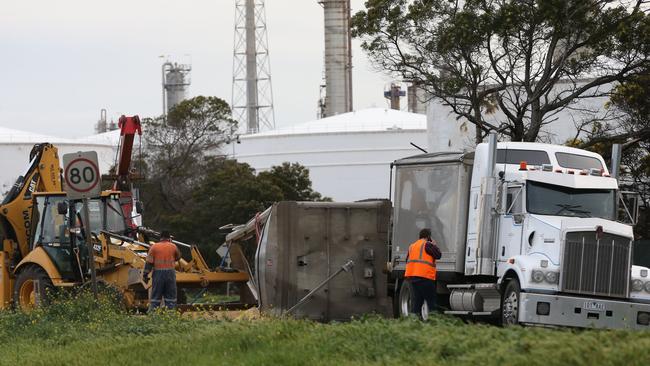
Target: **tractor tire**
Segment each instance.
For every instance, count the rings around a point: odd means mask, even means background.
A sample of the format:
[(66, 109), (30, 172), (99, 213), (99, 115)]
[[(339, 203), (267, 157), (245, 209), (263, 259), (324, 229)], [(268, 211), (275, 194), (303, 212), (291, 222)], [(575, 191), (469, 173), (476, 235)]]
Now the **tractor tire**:
[(15, 283), (13, 301), (14, 308), (24, 312), (28, 312), (39, 307), (48, 305), (54, 289), (53, 283), (44, 269), (39, 266), (34, 265), (30, 265), (19, 272)]
[(501, 303), (501, 324), (505, 327), (513, 326), (519, 324), (518, 320), (520, 304), (519, 300), (520, 298), (520, 286), (519, 282), (515, 277), (506, 284)]

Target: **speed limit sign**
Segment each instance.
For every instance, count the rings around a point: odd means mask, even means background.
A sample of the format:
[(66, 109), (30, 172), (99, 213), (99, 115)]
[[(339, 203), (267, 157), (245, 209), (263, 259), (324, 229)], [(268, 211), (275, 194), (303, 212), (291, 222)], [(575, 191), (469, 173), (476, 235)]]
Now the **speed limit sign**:
[(75, 199), (95, 197), (99, 196), (101, 191), (101, 176), (99, 171), (97, 154), (94, 150), (87, 152), (80, 152), (63, 155), (64, 169), (64, 177), (68, 198)]

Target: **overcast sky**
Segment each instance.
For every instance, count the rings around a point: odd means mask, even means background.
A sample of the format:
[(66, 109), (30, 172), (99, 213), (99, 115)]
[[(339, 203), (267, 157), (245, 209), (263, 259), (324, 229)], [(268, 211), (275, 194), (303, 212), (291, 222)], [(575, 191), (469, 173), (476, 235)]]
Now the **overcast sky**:
[[(234, 15), (235, 0), (122, 0), (100, 1), (78, 0), (0, 0), (0, 126), (60, 136), (82, 136), (92, 134), (102, 108), (107, 108), (109, 117), (117, 120), (120, 114), (147, 116), (159, 115), (161, 111), (161, 55), (172, 55), (174, 60), (185, 61), (190, 54), (193, 67), (189, 95), (215, 95), (230, 102), (231, 92)], [(314, 119), (323, 71), (323, 10), (316, 0), (266, 0), (267, 19), (277, 126), (283, 126)], [(358, 42), (354, 42), (353, 56), (354, 108), (359, 109), (374, 106), (387, 106), (381, 94), (391, 79), (374, 71), (359, 46)], [(352, 0), (353, 12), (362, 8), (364, 0)]]

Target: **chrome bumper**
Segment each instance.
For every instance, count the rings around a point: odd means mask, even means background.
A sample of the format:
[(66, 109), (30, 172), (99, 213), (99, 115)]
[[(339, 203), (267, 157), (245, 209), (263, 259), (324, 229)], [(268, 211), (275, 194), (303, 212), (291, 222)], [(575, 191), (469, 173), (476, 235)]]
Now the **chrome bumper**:
[[(638, 312), (645, 312), (650, 313), (650, 304), (613, 300), (606, 300), (575, 297), (563, 295), (552, 295), (521, 292), (520, 299), (519, 322), (525, 324), (550, 325), (576, 327), (603, 328), (622, 328), (629, 329), (650, 330), (650, 325), (638, 324)], [(551, 306), (548, 315), (538, 315), (538, 303), (547, 303)], [(542, 308), (547, 306), (542, 304)]]

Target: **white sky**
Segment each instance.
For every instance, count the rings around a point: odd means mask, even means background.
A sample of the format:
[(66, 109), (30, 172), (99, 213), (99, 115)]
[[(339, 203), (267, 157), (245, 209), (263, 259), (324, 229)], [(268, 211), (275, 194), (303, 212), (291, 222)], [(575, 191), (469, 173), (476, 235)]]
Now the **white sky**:
[[(0, 0), (0, 126), (59, 136), (82, 136), (92, 134), (101, 108), (107, 108), (109, 119), (116, 119), (122, 114), (138, 114), (142, 117), (159, 115), (161, 111), (161, 55), (173, 55), (172, 60), (185, 61), (190, 54), (193, 68), (189, 96), (212, 95), (231, 101), (234, 12), (235, 0), (107, 0)], [(276, 122), (278, 127), (314, 119), (323, 71), (323, 13), (317, 0), (266, 0), (267, 15)], [(354, 109), (386, 105), (382, 92), (391, 79), (373, 70), (358, 43), (353, 41)], [(364, 0), (352, 0), (353, 13), (362, 9)]]

